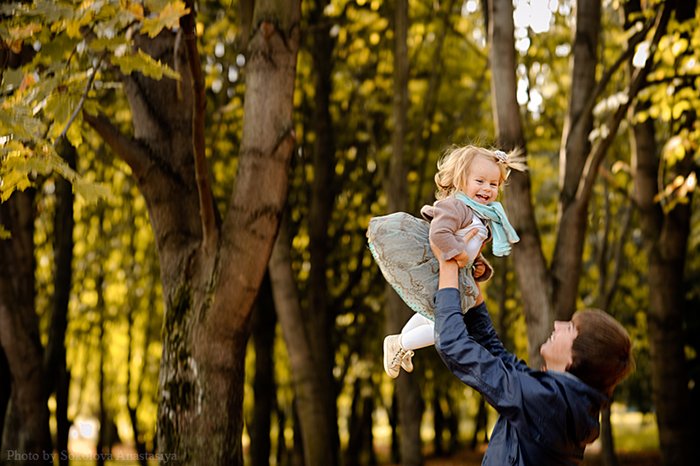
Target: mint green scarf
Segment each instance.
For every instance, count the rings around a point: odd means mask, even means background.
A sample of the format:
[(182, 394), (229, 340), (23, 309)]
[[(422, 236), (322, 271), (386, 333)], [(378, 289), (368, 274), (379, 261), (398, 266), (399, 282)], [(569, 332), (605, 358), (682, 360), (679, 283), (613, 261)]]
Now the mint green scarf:
[(517, 243), (520, 239), (515, 230), (510, 223), (507, 217), (504, 209), (501, 203), (496, 201), (489, 204), (482, 204), (477, 202), (470, 198), (462, 192), (456, 192), (455, 197), (459, 199), (476, 212), (477, 216), (488, 222), (493, 238), (492, 250), (494, 255), (499, 257), (509, 255), (512, 248), (511, 244)]

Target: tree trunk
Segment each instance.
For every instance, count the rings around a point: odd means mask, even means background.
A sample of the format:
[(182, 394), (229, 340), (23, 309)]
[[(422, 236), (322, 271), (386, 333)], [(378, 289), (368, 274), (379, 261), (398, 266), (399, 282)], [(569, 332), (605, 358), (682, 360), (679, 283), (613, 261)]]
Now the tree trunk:
[[(145, 368), (148, 366), (148, 348), (150, 341), (150, 333), (151, 325), (150, 313), (143, 331), (142, 370), (134, 391), (133, 385), (132, 368), (134, 361), (134, 346), (135, 342), (134, 331), (135, 314), (138, 307), (135, 299), (127, 299), (128, 344), (126, 374), (125, 392), (126, 406), (133, 433), (134, 447), (138, 456), (138, 461), (141, 466), (147, 466), (148, 462), (146, 454), (146, 448), (138, 421), (138, 409), (142, 396), (142, 386), (144, 379)], [(129, 242), (129, 247), (128, 252), (132, 258), (136, 258), (136, 252), (133, 237)], [(153, 285), (151, 281), (149, 288), (152, 296), (153, 292)], [(127, 200), (126, 205), (131, 205), (130, 200)], [(131, 397), (133, 392), (135, 392), (135, 396)], [(136, 402), (131, 402), (134, 397)]]
[[(134, 73), (123, 80), (132, 113), (134, 139), (123, 136), (104, 117), (83, 116), (130, 166), (147, 203), (159, 256), (165, 306), (161, 367), (159, 381), (158, 452), (183, 464), (242, 465), (242, 411), (245, 354), (251, 309), (271, 252), (287, 193), (288, 168), (294, 142), (292, 115), (294, 82), (299, 38), (300, 1), (279, 2), (270, 0), (256, 2), (247, 64), (243, 130), (236, 180), (224, 220), (220, 221), (213, 202), (203, 154), (194, 135), (200, 131), (204, 108), (199, 89), (191, 92), (196, 65), (196, 46), (188, 46), (189, 62), (184, 51), (174, 52), (175, 36), (165, 31), (152, 40), (142, 36), (134, 38), (138, 47), (181, 71), (180, 84), (168, 79), (154, 81)], [(194, 40), (192, 29), (184, 31), (187, 44)]]
[(601, 449), (601, 454), (602, 464), (605, 466), (616, 466), (619, 464), (616, 453), (615, 453), (611, 419), (611, 414), (610, 405), (605, 405), (601, 411), (600, 429)]
[(576, 21), (571, 62), (572, 78), (569, 105), (564, 125), (559, 163), (560, 180), (559, 227), (552, 266), (552, 274), (554, 319), (568, 321), (575, 310), (581, 266), (588, 200), (578, 196), (579, 185), (585, 181), (582, 176), (591, 147), (589, 135), (593, 127), (592, 109), (587, 104), (594, 97), (601, 16), (601, 0), (593, 0), (576, 3)]
[[(550, 322), (553, 315), (550, 285), (547, 267), (541, 248), (541, 242), (532, 204), (529, 174), (512, 173), (505, 194), (508, 214), (521, 239), (513, 253), (514, 265), (521, 291), (528, 336), (529, 364), (538, 368), (541, 364), (539, 349), (541, 343), (546, 340), (550, 332)], [(516, 92), (513, 6), (511, 0), (490, 0), (491, 8), (488, 27), (491, 46), (490, 55), (492, 66), (492, 95), (496, 133), (499, 146), (505, 150), (519, 148), (526, 149)]]
[(6, 416), (11, 394), (11, 375), (9, 365), (4, 351), (0, 345), (0, 447), (2, 447), (3, 434)]
[(274, 347), (276, 323), (277, 322), (269, 277), (267, 274), (262, 283), (252, 319), (252, 333), (255, 355), (255, 377), (253, 382), (254, 404), (253, 419), (249, 426), (250, 440), (250, 457), (252, 466), (269, 466), (271, 449), (271, 416), (275, 406), (277, 390), (274, 377)]
[(0, 461), (16, 464), (51, 464), (52, 444), (49, 429), (49, 412), (46, 401), (43, 367), (43, 350), (40, 339), (38, 318), (34, 306), (35, 291), (34, 226), (34, 190), (13, 193), (10, 199), (0, 205), (0, 224), (11, 234), (11, 238), (0, 240), (0, 343), (5, 353), (12, 376), (11, 394), (0, 451)]
[[(97, 312), (99, 317), (98, 352), (99, 350), (98, 384), (98, 406), (99, 430), (96, 448), (96, 466), (104, 466), (107, 452), (109, 452), (110, 446), (108, 440), (108, 421), (112, 416), (108, 416), (105, 404), (105, 359), (108, 348), (105, 339), (105, 321), (106, 307), (104, 297), (104, 287), (105, 277), (103, 268), (99, 266), (95, 283), (95, 288), (97, 295)], [(101, 207), (98, 215), (99, 237), (104, 237), (104, 212)], [(98, 253), (96, 262), (100, 264), (104, 263), (104, 257)]]
[(348, 443), (344, 463), (347, 466), (358, 466), (360, 463), (360, 450), (361, 444), (360, 419), (362, 415), (361, 410), (361, 383), (358, 377), (353, 386), (352, 398), (348, 420)]
[(444, 445), (445, 417), (441, 402), (442, 400), (442, 391), (436, 386), (432, 394), (433, 427), (434, 433), (433, 448), (434, 456), (441, 457), (445, 456)]
[[(68, 464), (66, 454), (68, 450), (68, 440), (70, 425), (67, 414), (68, 408), (68, 387), (70, 382), (67, 369), (65, 339), (67, 324), (68, 309), (72, 280), (73, 239), (74, 223), (73, 207), (74, 197), (71, 182), (56, 176), (56, 209), (54, 223), (54, 300), (47, 346), (44, 358), (44, 370), (46, 375), (47, 397), (53, 392), (56, 396), (56, 447), (60, 464)], [(71, 168), (76, 169), (76, 150), (64, 137), (57, 144), (57, 151)]]
[[(693, 449), (692, 418), (687, 417), (690, 407), (690, 403), (684, 346), (685, 336), (683, 330), (685, 303), (683, 284), (683, 276), (689, 236), (692, 192), (688, 204), (678, 204), (669, 212), (664, 213), (655, 198), (658, 192), (658, 173), (661, 169), (656, 146), (654, 125), (651, 119), (633, 126), (632, 150), (635, 191), (634, 195), (640, 214), (640, 218), (649, 264), (648, 276), (650, 295), (650, 304), (647, 316), (650, 348), (653, 398), (657, 416), (662, 464), (668, 466), (693, 464), (697, 456)], [(691, 170), (692, 153), (677, 166), (677, 175), (687, 176)]]
[[(319, 405), (323, 430), (308, 431), (303, 418), (301, 428), (307, 446), (308, 442), (324, 444), (314, 446), (314, 450), (322, 450), (323, 465), (333, 466), (339, 463), (339, 443), (336, 399), (338, 392), (333, 374), (335, 362), (335, 350), (332, 339), (336, 310), (329, 305), (329, 287), (327, 277), (327, 260), (331, 246), (328, 235), (328, 230), (337, 190), (332, 188), (335, 164), (335, 140), (333, 123), (329, 107), (332, 89), (333, 41), (330, 32), (332, 25), (330, 18), (324, 14), (329, 0), (316, 0), (311, 13), (312, 28), (312, 55), (315, 78), (314, 107), (312, 117), (312, 127), (316, 137), (312, 153), (313, 175), (309, 213), (310, 261), (308, 306), (301, 309), (305, 317), (300, 321), (306, 328), (306, 334), (309, 339), (311, 360), (306, 363), (315, 365), (316, 389), (314, 399), (298, 399), (299, 414), (310, 411), (301, 404), (309, 402)], [(306, 466), (319, 464), (306, 458)]]
[(269, 264), (269, 268), (275, 306), (288, 351), (294, 385), (296, 409), (300, 425), (305, 464), (309, 466), (324, 464), (333, 465), (336, 461), (336, 450), (331, 443), (337, 434), (337, 425), (332, 433), (328, 431), (326, 406), (315, 401), (323, 400), (325, 396), (322, 392), (329, 388), (320, 383), (319, 372), (315, 364), (314, 346), (311, 341), (317, 336), (308, 334), (309, 329), (303, 322), (306, 317), (301, 307), (291, 266), (289, 228), (286, 219), (284, 219)]
[[(392, 138), (392, 154), (388, 171), (387, 204), (390, 212), (404, 211), (408, 208), (405, 154), (405, 145), (407, 128), (408, 100), (408, 56), (407, 37), (409, 20), (407, 0), (397, 0), (395, 4), (394, 27), (394, 93), (393, 110), (394, 130)], [(402, 466), (421, 465), (423, 461), (420, 428), (422, 417), (421, 395), (415, 378), (404, 373), (396, 381), (398, 408), (398, 420), (400, 444), (400, 460)], [(397, 333), (410, 316), (409, 308), (387, 283), (386, 288), (386, 328), (388, 334)]]

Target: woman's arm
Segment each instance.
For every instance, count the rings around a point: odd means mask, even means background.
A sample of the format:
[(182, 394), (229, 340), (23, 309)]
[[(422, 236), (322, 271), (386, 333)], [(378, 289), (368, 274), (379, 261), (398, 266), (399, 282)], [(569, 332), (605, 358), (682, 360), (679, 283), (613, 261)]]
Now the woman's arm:
[[(491, 354), (517, 370), (526, 371), (531, 370), (524, 362), (505, 349), (497, 334), (485, 305), (478, 282), (479, 293), (474, 307), (464, 314), (463, 319), (468, 334)], [(454, 261), (444, 261), (435, 244), (430, 244), (439, 263), (439, 274), (438, 289), (458, 289), (458, 267)]]

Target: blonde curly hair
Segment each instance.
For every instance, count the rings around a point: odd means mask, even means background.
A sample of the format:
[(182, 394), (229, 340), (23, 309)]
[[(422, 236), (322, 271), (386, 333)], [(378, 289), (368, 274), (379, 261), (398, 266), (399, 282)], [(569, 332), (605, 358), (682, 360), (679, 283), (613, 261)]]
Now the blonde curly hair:
[(493, 161), (498, 165), (501, 175), (499, 182), (499, 188), (506, 180), (511, 170), (525, 171), (527, 167), (521, 149), (516, 149), (508, 153), (498, 150), (491, 150), (486, 148), (470, 145), (464, 146), (453, 146), (448, 148), (437, 164), (437, 172), (435, 176), (436, 192), (436, 199), (443, 199), (466, 187), (469, 170), (475, 158), (481, 156)]

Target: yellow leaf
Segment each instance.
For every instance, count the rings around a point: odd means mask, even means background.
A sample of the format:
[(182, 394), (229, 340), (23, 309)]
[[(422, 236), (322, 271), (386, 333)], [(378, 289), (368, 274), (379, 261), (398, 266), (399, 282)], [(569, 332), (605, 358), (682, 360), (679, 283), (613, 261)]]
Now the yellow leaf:
[(10, 48), (13, 53), (17, 54), (21, 53), (23, 43), (21, 40), (18, 40), (10, 42)]
[(673, 107), (672, 113), (674, 119), (679, 119), (684, 111), (690, 109), (690, 105), (688, 101), (687, 100), (683, 100), (681, 101), (676, 103)]
[(145, 75), (155, 79), (160, 79), (164, 76), (174, 79), (180, 79), (179, 74), (165, 64), (153, 58), (139, 49), (136, 53), (122, 56), (114, 56), (111, 61), (120, 67), (121, 72), (128, 75), (134, 71), (138, 71)]
[(182, 1), (176, 0), (176, 1), (168, 3), (160, 12), (156, 18), (148, 18), (143, 21), (142, 26), (142, 32), (147, 34), (151, 37), (155, 37), (160, 33), (162, 29), (171, 29), (179, 26), (179, 19), (183, 16), (189, 13), (189, 10)]
[(133, 14), (135, 18), (140, 19), (138, 20), (143, 20), (144, 16), (143, 6), (139, 3), (132, 2), (128, 2), (127, 10)]
[(70, 20), (66, 22), (66, 33), (68, 37), (77, 39), (82, 38), (80, 31), (80, 27), (81, 25), (79, 21), (74, 20)]
[(667, 105), (664, 104), (661, 109), (661, 117), (663, 121), (670, 121), (671, 117), (671, 108)]
[(683, 38), (679, 38), (681, 39), (675, 41), (673, 44), (672, 48), (672, 52), (675, 57), (677, 57), (687, 50), (688, 43), (687, 39)]
[(42, 25), (37, 23), (30, 23), (22, 27), (14, 27), (9, 30), (11, 40), (24, 41), (22, 40), (32, 37), (36, 33), (42, 31)]

